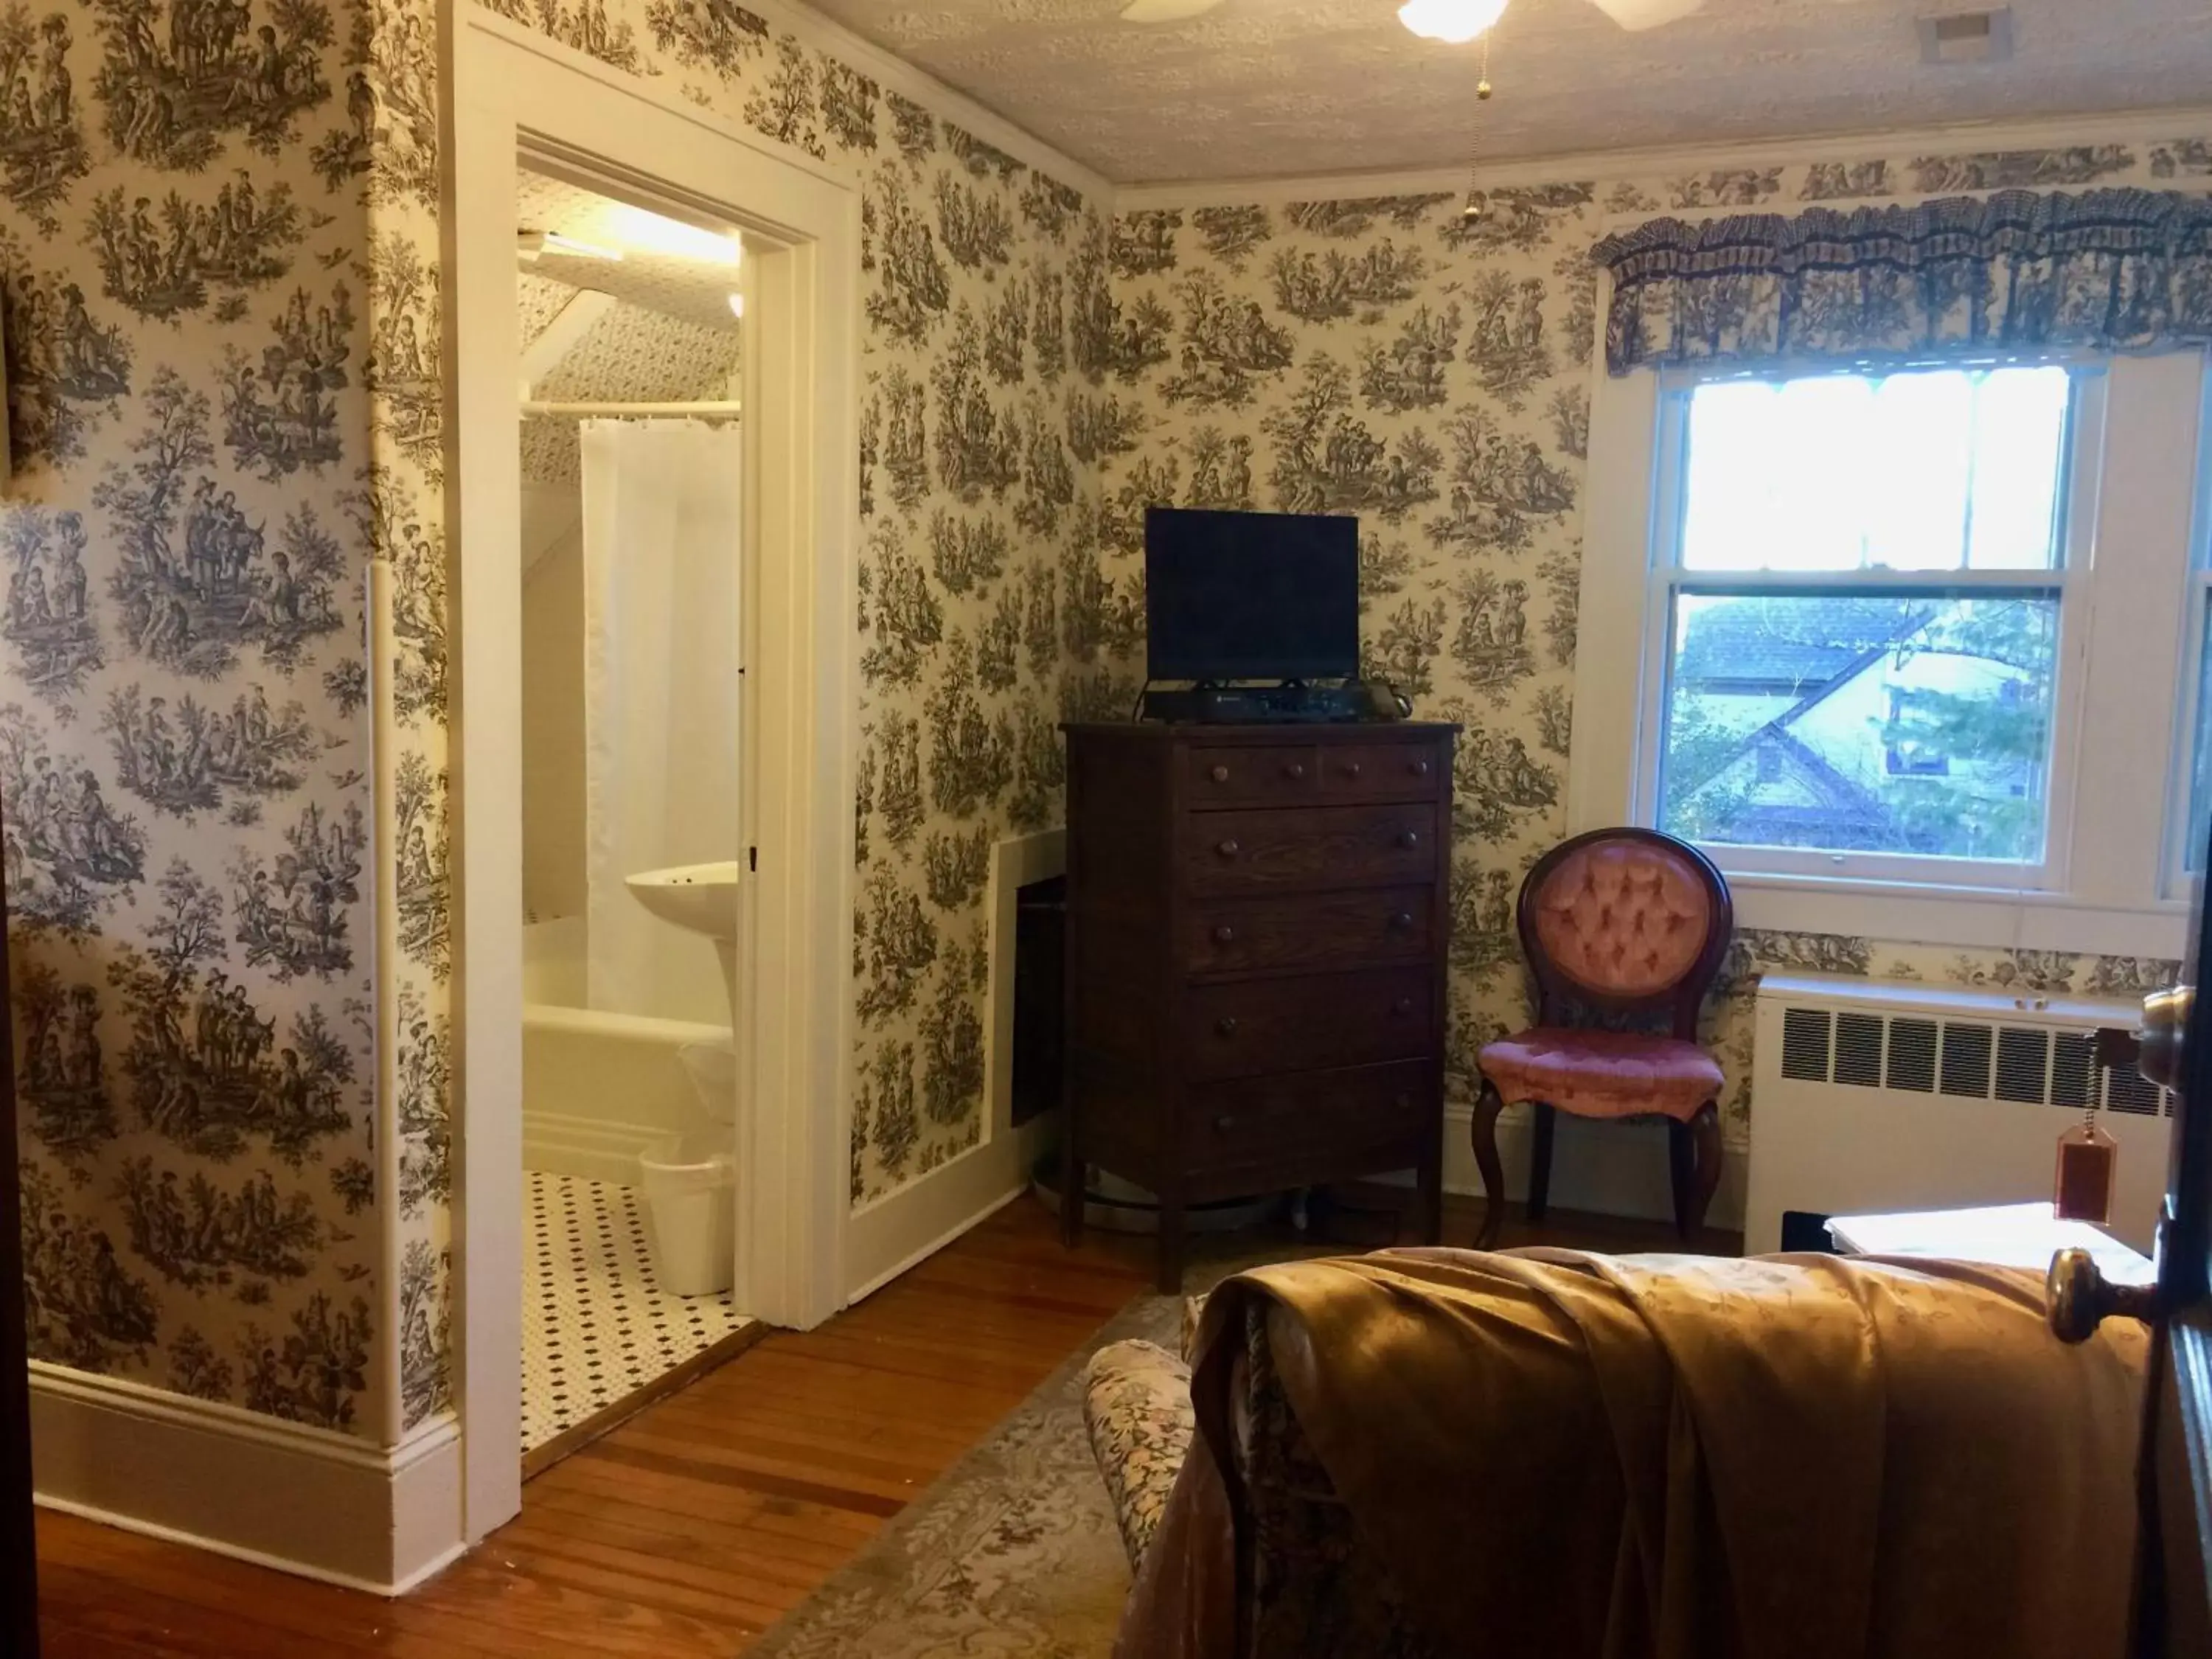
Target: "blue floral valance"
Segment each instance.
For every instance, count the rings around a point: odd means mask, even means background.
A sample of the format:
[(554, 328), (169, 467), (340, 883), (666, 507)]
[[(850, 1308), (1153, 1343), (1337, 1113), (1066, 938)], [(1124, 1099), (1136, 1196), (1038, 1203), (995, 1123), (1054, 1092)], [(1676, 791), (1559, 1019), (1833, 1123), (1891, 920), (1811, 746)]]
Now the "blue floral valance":
[(1593, 256), (1614, 278), (1607, 330), (1607, 367), (1616, 375), (1644, 365), (1759, 358), (1901, 358), (1975, 348), (2005, 350), (2057, 346), (2133, 351), (2212, 342), (2212, 200), (2172, 192), (2118, 188), (2072, 194), (2016, 191), (1844, 211), (1818, 208), (1796, 215), (1745, 215), (1701, 222), (1662, 218), (1603, 240)]

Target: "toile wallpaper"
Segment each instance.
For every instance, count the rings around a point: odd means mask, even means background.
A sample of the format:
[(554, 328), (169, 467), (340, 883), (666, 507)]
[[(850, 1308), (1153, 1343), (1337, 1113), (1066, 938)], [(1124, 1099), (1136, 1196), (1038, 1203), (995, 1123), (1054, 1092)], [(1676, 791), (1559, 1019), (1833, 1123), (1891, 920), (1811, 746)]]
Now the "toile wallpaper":
[[(0, 0), (0, 287), (16, 481), (0, 509), (0, 774), (32, 1346), (43, 1358), (367, 1437), (450, 1407), (446, 622), (434, 0)], [(1369, 522), (1367, 653), (1430, 714), (1462, 719), (1454, 1065), (1519, 1011), (1507, 912), (1517, 874), (1561, 826), (1593, 295), (1585, 256), (1612, 212), (2212, 176), (2212, 146), (2196, 139), (2035, 154), (1926, 156), (1498, 191), (1495, 216), (1468, 236), (1442, 196), (1102, 216), (1097, 204), (738, 6), (674, 0), (500, 0), (525, 23), (858, 173), (865, 182), (866, 381), (863, 395), (856, 1103), (850, 1185), (856, 1203), (890, 1192), (977, 1139), (981, 1121), (982, 887), (991, 841), (1059, 817), (1061, 718), (1124, 711), (1135, 690), (1141, 507), (1151, 499), (1358, 511)], [(1862, 939), (1747, 937), (1717, 1018), (1742, 1114), (1750, 973), (1783, 964), (2126, 992), (2162, 963), (1944, 952)], [(376, 1003), (370, 899), (378, 859), (398, 874), (397, 980)], [(397, 1187), (377, 1176), (379, 1028), (392, 1031)], [(390, 575), (392, 659), (368, 660), (368, 575)], [(376, 767), (392, 769), (395, 821), (370, 822)], [(384, 1230), (398, 1237), (398, 1282), (377, 1279)], [(372, 742), (378, 696), (397, 730)]]
[[(1369, 673), (1395, 682), (1425, 717), (1462, 722), (1455, 785), (1450, 1091), (1471, 1100), (1479, 1046), (1526, 1021), (1529, 1008), (1511, 912), (1522, 874), (1565, 831), (1592, 355), (1601, 344), (1591, 249), (1634, 216), (1724, 206), (1789, 213), (1796, 205), (2155, 181), (2170, 189), (2212, 189), (2212, 147), (2201, 138), (2033, 151), (1891, 155), (1667, 177), (1562, 181), (1492, 190), (1486, 219), (1464, 225), (1458, 193), (1127, 210), (1113, 228), (1107, 393), (1130, 418), (1105, 422), (1098, 443), (1101, 556), (1070, 645), (1126, 653), (1141, 626), (1142, 513), (1148, 503), (1359, 514), (1363, 521), (1363, 651)], [(2129, 996), (2169, 979), (2173, 963), (2058, 953), (1961, 951), (1865, 938), (1747, 932), (1740, 938), (1710, 1012), (1710, 1035), (1730, 1078), (1725, 1112), (1735, 1137), (1747, 1127), (1753, 990), (1759, 970), (1803, 969)]]
[(368, 21), (327, 0), (4, 0), (0, 15), (0, 283), (16, 485), (0, 507), (0, 758), (30, 1342), (36, 1357), (326, 1427), (372, 1431), (380, 1220), (372, 1141), (375, 1113), (363, 575), (378, 518), (369, 392), (381, 368), (365, 326), (383, 276), (369, 240), (363, 169), (380, 105), (355, 65)]

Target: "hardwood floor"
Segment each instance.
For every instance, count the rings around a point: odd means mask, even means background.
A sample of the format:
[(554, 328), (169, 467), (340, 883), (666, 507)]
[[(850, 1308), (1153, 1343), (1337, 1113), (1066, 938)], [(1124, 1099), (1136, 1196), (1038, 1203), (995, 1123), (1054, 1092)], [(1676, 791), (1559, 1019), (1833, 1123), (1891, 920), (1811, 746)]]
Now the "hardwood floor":
[[(1150, 1281), (1150, 1242), (1091, 1235), (1075, 1253), (1062, 1251), (1043, 1208), (1025, 1198), (848, 1313), (810, 1334), (777, 1334), (529, 1482), (520, 1516), (429, 1584), (398, 1602), (336, 1589), (49, 1512), (40, 1514), (41, 1613), (48, 1659), (276, 1659), (303, 1655), (626, 1655), (671, 1659), (732, 1655), (818, 1585)], [(1650, 1225), (1555, 1213), (1541, 1229), (1509, 1223), (1505, 1243), (1570, 1243), (1608, 1249), (1669, 1249), (1672, 1233)], [(1354, 1210), (1335, 1218), (1348, 1248), (1390, 1242), (1387, 1215)], [(1452, 1203), (1446, 1237), (1471, 1238), (1480, 1207)], [(1734, 1236), (1713, 1232), (1700, 1245), (1731, 1251)]]

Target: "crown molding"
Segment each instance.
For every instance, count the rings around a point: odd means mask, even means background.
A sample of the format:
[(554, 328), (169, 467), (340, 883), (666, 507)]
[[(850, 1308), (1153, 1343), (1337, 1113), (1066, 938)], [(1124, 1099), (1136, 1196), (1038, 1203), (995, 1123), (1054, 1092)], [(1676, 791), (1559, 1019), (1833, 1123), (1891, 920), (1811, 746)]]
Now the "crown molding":
[(1045, 141), (914, 64), (866, 40), (798, 0), (749, 0), (749, 3), (773, 23), (781, 25), (803, 41), (867, 73), (884, 88), (899, 93), (1042, 173), (1079, 191), (1109, 211), (1115, 205), (1116, 186), (1094, 169), (1062, 153)]
[[(1854, 160), (1901, 152), (1952, 153), (2130, 141), (2154, 142), (2160, 137), (2212, 136), (2212, 106), (2191, 105), (2014, 122), (1988, 122), (1835, 133), (1814, 137), (1651, 149), (1602, 150), (1485, 162), (1480, 173), (1486, 188), (1582, 179), (1640, 179), (1744, 167)], [(1176, 182), (1118, 186), (1113, 198), (1116, 211), (1247, 204), (1464, 191), (1469, 177), (1464, 166), (1390, 172), (1355, 172), (1261, 179)]]

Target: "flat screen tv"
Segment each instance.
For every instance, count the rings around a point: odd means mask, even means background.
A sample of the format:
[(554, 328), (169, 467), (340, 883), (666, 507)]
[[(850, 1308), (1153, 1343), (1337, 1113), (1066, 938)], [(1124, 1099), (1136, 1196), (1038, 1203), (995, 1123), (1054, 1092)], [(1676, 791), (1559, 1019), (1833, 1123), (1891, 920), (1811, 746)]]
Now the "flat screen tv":
[(1306, 680), (1354, 678), (1358, 667), (1358, 520), (1353, 517), (1227, 512), (1152, 507), (1146, 526), (1148, 674), (1152, 680)]

